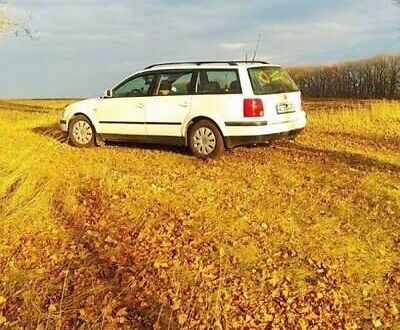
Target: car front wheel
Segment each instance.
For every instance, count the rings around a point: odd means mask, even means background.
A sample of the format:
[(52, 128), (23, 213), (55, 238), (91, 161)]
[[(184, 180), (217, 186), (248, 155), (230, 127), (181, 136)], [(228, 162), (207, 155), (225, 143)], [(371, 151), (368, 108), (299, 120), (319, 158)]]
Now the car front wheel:
[(71, 120), (69, 127), (69, 142), (74, 146), (84, 148), (91, 147), (95, 147), (95, 131), (90, 121), (84, 116), (78, 115)]
[(214, 123), (207, 120), (201, 120), (192, 125), (190, 130), (189, 139), (189, 145), (193, 154), (197, 157), (202, 159), (211, 158), (215, 158), (222, 154), (225, 151), (225, 147), (223, 137), (219, 130)]

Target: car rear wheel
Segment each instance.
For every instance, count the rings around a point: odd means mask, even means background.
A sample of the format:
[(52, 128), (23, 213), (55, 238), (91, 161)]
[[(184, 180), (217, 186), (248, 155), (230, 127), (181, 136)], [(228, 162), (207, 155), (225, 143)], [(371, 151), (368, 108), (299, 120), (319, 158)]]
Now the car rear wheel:
[(201, 120), (192, 125), (190, 130), (189, 137), (189, 145), (193, 154), (197, 157), (202, 159), (211, 158), (215, 158), (222, 154), (225, 150), (224, 140), (222, 135), (219, 130), (214, 123), (207, 120)]
[(74, 146), (83, 148), (94, 147), (95, 145), (95, 130), (90, 122), (85, 116), (79, 115), (72, 119), (69, 125), (69, 142)]

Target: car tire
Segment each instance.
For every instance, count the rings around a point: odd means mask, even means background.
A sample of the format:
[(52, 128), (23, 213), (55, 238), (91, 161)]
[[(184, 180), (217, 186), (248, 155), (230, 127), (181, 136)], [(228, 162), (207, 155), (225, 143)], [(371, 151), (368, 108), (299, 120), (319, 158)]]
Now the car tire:
[(211, 158), (215, 158), (219, 156), (225, 152), (225, 148), (224, 139), (220, 131), (216, 125), (210, 121), (206, 120), (201, 120), (191, 125), (189, 132), (189, 146), (193, 154), (198, 158), (204, 159)]
[(83, 148), (89, 148), (95, 146), (96, 132), (92, 124), (87, 117), (81, 115), (72, 118), (69, 125), (69, 130), (68, 139), (70, 144), (76, 147)]

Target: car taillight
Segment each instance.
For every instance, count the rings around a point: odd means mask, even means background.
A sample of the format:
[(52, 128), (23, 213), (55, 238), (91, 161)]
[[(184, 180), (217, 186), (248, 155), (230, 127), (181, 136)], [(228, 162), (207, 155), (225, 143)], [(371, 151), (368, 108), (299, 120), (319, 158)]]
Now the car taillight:
[(264, 112), (263, 103), (261, 99), (245, 99), (244, 102), (244, 117), (260, 117), (264, 116)]

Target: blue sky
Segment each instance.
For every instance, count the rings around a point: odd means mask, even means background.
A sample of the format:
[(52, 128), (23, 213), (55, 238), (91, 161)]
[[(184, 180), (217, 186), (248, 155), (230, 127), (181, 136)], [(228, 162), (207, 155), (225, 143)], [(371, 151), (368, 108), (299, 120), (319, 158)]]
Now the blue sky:
[(37, 34), (37, 40), (11, 36), (0, 36), (0, 97), (51, 97), (99, 95), (124, 77), (154, 62), (189, 60), (211, 60), (244, 59), (246, 52), (252, 53), (259, 33), (263, 36), (258, 59), (289, 65), (308, 63), (329, 63), (342, 60), (369, 57), (379, 53), (400, 51), (400, 8), (395, 7), (390, 0), (268, 0), (235, 0), (203, 1), (149, 0), (143, 1), (113, 0), (15, 0), (16, 15), (23, 17), (32, 12), (33, 19), (28, 24)]

